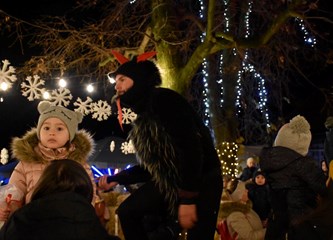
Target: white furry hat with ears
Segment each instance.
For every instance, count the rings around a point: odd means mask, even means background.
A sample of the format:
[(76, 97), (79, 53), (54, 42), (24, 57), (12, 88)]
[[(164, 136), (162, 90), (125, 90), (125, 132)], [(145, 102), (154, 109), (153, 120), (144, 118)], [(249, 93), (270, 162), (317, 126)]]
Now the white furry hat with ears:
[(304, 156), (307, 155), (311, 141), (312, 136), (310, 130), (310, 125), (306, 119), (302, 116), (298, 115), (291, 119), (289, 123), (284, 124), (280, 129), (275, 139), (274, 146), (280, 146), (288, 148), (293, 150)]
[(64, 107), (60, 106), (56, 106), (47, 101), (41, 101), (38, 106), (38, 110), (40, 114), (37, 127), (37, 135), (40, 140), (40, 130), (43, 123), (46, 119), (53, 117), (61, 119), (66, 125), (69, 132), (70, 137), (70, 141), (72, 141), (73, 140), (78, 129), (78, 124), (82, 122), (83, 116), (80, 112), (75, 112)]

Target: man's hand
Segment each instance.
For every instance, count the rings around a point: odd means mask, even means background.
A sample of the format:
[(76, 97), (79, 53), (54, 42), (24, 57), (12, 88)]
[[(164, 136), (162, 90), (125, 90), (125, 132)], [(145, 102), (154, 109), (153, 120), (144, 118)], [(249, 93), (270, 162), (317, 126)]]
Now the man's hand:
[(179, 205), (178, 213), (178, 217), (179, 223), (183, 229), (190, 229), (194, 226), (197, 221), (197, 212), (196, 205), (194, 204), (189, 205), (181, 204), (183, 205)]
[(98, 183), (98, 188), (99, 190), (103, 190), (105, 191), (109, 190), (115, 186), (118, 185), (118, 182), (112, 182), (108, 183), (107, 180), (108, 175), (103, 175), (105, 176), (100, 177)]

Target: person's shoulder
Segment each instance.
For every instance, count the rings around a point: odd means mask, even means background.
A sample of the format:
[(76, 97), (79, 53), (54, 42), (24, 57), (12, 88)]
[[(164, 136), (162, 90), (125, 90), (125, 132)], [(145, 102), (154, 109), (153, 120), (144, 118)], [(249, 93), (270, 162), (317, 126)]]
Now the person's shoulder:
[(171, 89), (165, 88), (161, 88), (161, 87), (155, 89), (154, 94), (153, 101), (154, 99), (154, 104), (159, 105), (159, 107), (167, 107), (175, 109), (175, 113), (178, 107), (178, 111), (184, 110), (192, 108), (186, 98), (181, 95), (177, 92)]
[(185, 98), (177, 92), (171, 89), (167, 88), (159, 87), (160, 88), (155, 88), (154, 92), (155, 96), (159, 97), (168, 98), (177, 98), (185, 100)]
[(250, 181), (252, 182), (247, 182), (245, 186), (248, 191), (252, 191), (256, 189), (258, 185), (257, 186), (254, 182)]

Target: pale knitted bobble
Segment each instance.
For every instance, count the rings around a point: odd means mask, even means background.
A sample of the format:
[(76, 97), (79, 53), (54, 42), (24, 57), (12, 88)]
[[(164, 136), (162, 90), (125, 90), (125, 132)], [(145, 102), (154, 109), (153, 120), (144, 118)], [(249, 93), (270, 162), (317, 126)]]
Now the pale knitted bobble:
[(300, 134), (307, 134), (310, 130), (310, 125), (306, 119), (302, 116), (298, 115), (296, 116), (290, 120), (289, 124), (289, 128), (295, 133)]

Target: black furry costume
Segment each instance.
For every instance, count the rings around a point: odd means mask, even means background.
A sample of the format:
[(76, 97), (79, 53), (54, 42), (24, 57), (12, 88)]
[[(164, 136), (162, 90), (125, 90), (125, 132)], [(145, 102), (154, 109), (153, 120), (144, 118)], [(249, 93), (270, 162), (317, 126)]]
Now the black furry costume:
[(109, 181), (116, 181), (120, 184), (128, 184), (138, 182), (147, 182), (122, 203), (118, 210), (118, 213), (126, 240), (135, 239), (155, 239), (146, 235), (142, 225), (142, 218), (148, 215), (165, 215), (169, 217), (176, 217), (179, 204), (196, 204), (199, 221), (193, 229), (189, 230), (187, 240), (201, 239), (209, 240), (214, 238), (217, 217), (222, 189), (221, 165), (213, 144), (210, 133), (208, 129), (187, 101), (179, 94), (169, 89), (155, 87), (161, 83), (159, 72), (155, 64), (149, 61), (138, 62), (134, 59), (120, 66), (114, 75), (121, 74), (132, 78), (134, 82), (133, 87), (120, 97), (121, 106), (131, 108), (138, 116), (134, 122), (129, 136), (135, 148), (139, 165), (123, 171), (109, 179)]

